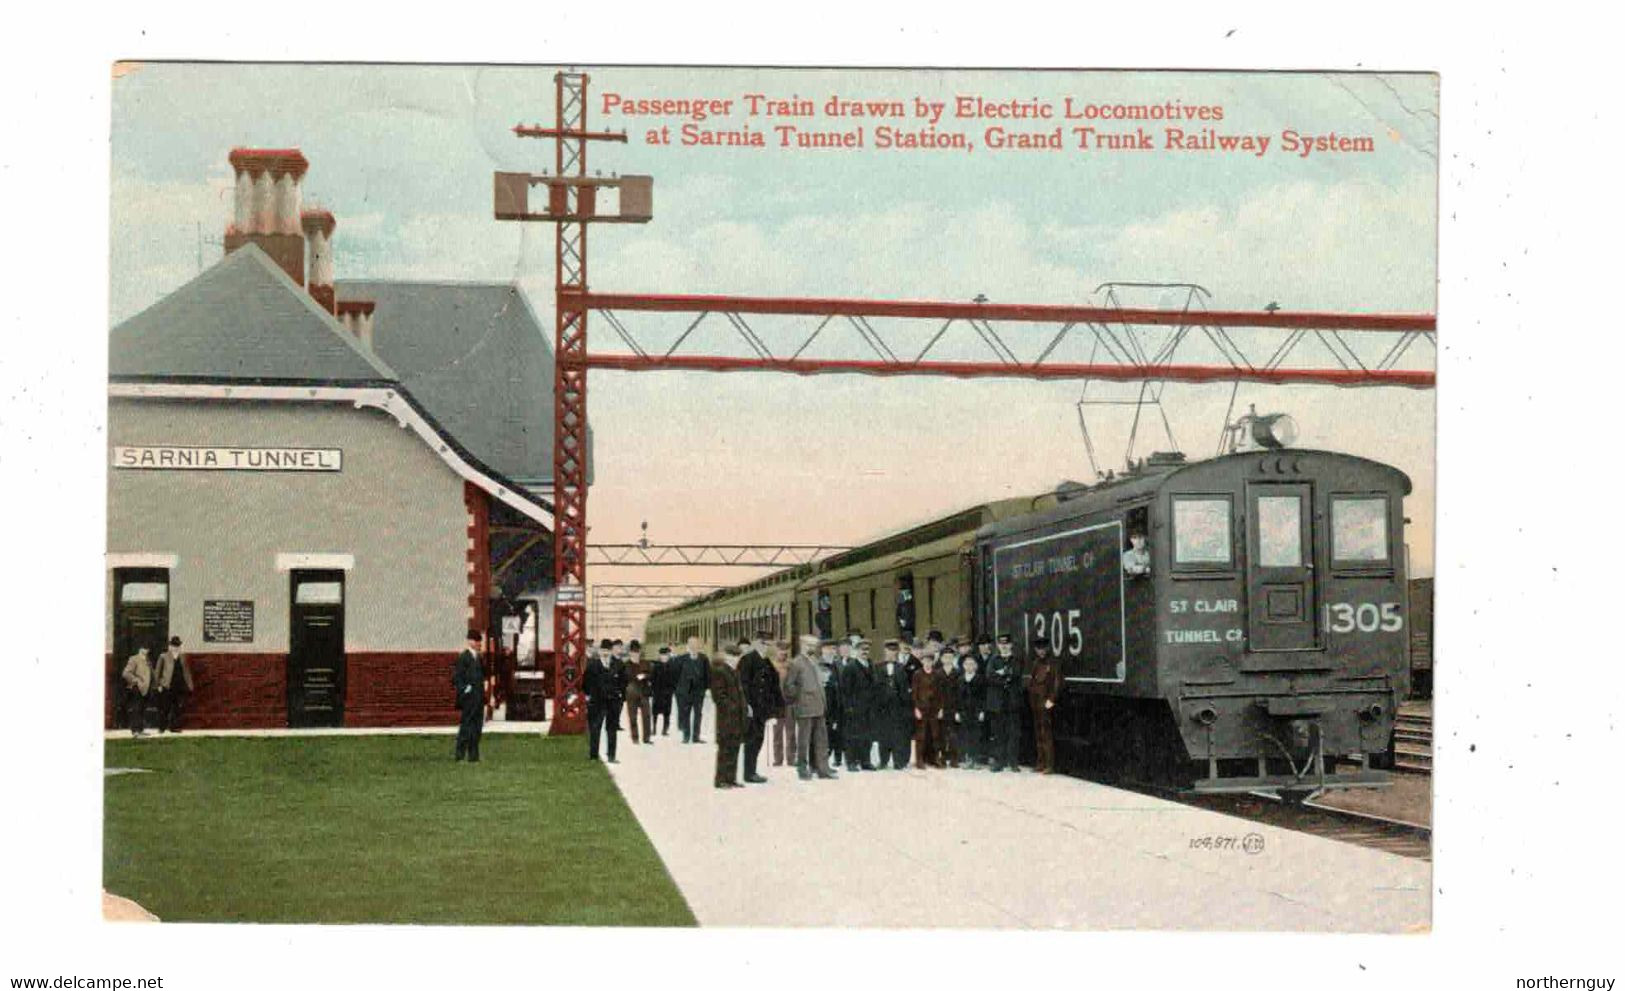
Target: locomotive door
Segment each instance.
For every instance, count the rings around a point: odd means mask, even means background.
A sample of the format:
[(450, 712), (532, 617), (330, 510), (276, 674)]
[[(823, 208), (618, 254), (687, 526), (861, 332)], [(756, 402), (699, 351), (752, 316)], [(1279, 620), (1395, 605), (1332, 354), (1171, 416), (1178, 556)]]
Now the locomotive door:
[(1310, 485), (1302, 483), (1257, 483), (1248, 485), (1247, 523), (1248, 551), (1248, 607), (1249, 645), (1252, 651), (1306, 651), (1320, 648), (1315, 603), (1313, 517)]
[(342, 725), (345, 684), (344, 625), (344, 572), (295, 570), (291, 577), (290, 642), (287, 676), (289, 725), (293, 727)]

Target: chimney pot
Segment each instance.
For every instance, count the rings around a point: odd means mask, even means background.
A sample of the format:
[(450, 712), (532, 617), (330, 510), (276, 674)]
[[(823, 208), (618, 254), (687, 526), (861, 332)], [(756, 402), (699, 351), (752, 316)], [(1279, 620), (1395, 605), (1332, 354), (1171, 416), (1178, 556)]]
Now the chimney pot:
[(232, 223), (228, 227), (224, 243), (227, 254), (249, 243), (257, 243), (296, 283), (305, 284), (305, 246), (300, 217), (301, 212), (302, 180), (308, 169), (308, 162), (298, 149), (269, 149), (235, 148), (227, 155), (235, 173)]

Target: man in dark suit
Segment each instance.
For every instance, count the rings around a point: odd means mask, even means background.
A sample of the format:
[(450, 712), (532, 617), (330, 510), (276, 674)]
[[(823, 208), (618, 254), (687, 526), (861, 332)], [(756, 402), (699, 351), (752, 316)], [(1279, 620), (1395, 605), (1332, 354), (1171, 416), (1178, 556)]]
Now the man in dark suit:
[(717, 711), (717, 757), (714, 786), (719, 789), (742, 787), (738, 779), (739, 755), (747, 724), (746, 701), (737, 670), (739, 659), (737, 648), (726, 647), (722, 661), (709, 663), (709, 686)]
[(452, 682), (460, 717), (455, 752), (455, 761), (478, 762), (480, 741), (483, 729), (484, 703), (484, 673), (480, 654), (484, 638), (483, 631), (471, 627), (467, 632), (466, 646), (455, 661)]
[(877, 769), (871, 761), (871, 753), (874, 740), (874, 710), (876, 699), (876, 678), (869, 656), (870, 642), (860, 638), (856, 648), (856, 657), (849, 657), (841, 672), (840, 691), (843, 707), (843, 739), (846, 745), (847, 769), (851, 771)]
[(600, 753), (600, 732), (607, 734), (607, 758), (609, 763), (616, 763), (619, 713), (625, 690), (626, 674), (624, 665), (612, 655), (610, 642), (601, 642), (598, 655), (589, 660), (583, 676), (583, 691), (588, 699), (589, 760), (598, 760)]
[(740, 659), (737, 672), (747, 705), (747, 723), (743, 741), (744, 781), (749, 784), (765, 783), (767, 779), (757, 773), (758, 760), (765, 739), (767, 722), (784, 706), (777, 672), (765, 656), (768, 634), (758, 631), (752, 641), (741, 639), (740, 648), (748, 648)]
[(985, 703), (989, 721), (992, 770), (997, 773), (1003, 770), (1019, 771), (1018, 752), (1021, 729), (1021, 712), (1025, 699), (1020, 668), (1013, 654), (1013, 645), (1009, 634), (999, 634), (997, 652), (988, 661)]
[(652, 712), (654, 724), (660, 725), (660, 736), (669, 735), (673, 698), (675, 690), (675, 680), (671, 657), (671, 652), (669, 646), (661, 646), (651, 667), (650, 680), (653, 702)]
[(825, 719), (829, 750), (834, 764), (840, 764), (844, 758), (844, 738), (842, 732), (842, 704), (839, 690), (841, 665), (837, 655), (835, 641), (825, 638), (820, 641), (817, 665), (825, 696)]
[(711, 666), (709, 658), (700, 651), (700, 639), (696, 635), (687, 638), (686, 653), (674, 659), (675, 693), (678, 710), (678, 722), (684, 743), (704, 743), (700, 736), (705, 694), (710, 681)]
[(912, 694), (907, 671), (898, 656), (899, 645), (896, 640), (886, 640), (884, 659), (875, 674), (874, 736), (879, 746), (879, 768), (884, 769), (889, 766), (899, 770), (906, 769), (909, 763), (909, 745), (912, 732)]

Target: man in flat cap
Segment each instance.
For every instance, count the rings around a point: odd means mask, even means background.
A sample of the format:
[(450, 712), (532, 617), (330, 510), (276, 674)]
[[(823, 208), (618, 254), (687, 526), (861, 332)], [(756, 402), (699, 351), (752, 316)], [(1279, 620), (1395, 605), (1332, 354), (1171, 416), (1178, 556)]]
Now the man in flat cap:
[(484, 704), (484, 671), (480, 654), (484, 639), (484, 632), (471, 626), (467, 631), (465, 646), (455, 662), (452, 681), (460, 718), (454, 753), (455, 761), (478, 762), (480, 742), (483, 730)]
[(857, 655), (848, 657), (841, 670), (840, 693), (843, 707), (842, 728), (848, 771), (877, 770), (870, 759), (875, 735), (874, 711), (876, 696), (876, 677), (869, 658), (869, 641), (860, 638), (855, 650)]
[(156, 694), (159, 719), (159, 732), (181, 733), (180, 720), (185, 702), (194, 688), (189, 665), (182, 651), (182, 639), (178, 636), (172, 636), (169, 640), (169, 649), (160, 655), (154, 672), (153, 690)]
[(1025, 701), (1020, 668), (1013, 654), (1013, 644), (1009, 634), (999, 634), (996, 652), (988, 660), (986, 703), (990, 728), (990, 747), (992, 770), (997, 773), (1004, 770), (1019, 771), (1017, 764), (1021, 728), (1020, 713)]
[(1053, 718), (1060, 685), (1060, 674), (1058, 666), (1050, 657), (1046, 638), (1037, 637), (1032, 640), (1033, 659), (1031, 676), (1027, 690), (1033, 720), (1036, 748), (1035, 771), (1046, 774), (1054, 772)]
[(876, 675), (875, 735), (879, 748), (879, 768), (891, 767), (899, 770), (906, 769), (909, 763), (909, 748), (911, 731), (912, 693), (907, 671), (899, 659), (899, 642), (893, 638), (884, 642), (884, 658)]
[(652, 692), (649, 667), (641, 660), (641, 642), (633, 638), (628, 645), (624, 664), (626, 679), (626, 708), (632, 743), (653, 744), (653, 734), (650, 696)]

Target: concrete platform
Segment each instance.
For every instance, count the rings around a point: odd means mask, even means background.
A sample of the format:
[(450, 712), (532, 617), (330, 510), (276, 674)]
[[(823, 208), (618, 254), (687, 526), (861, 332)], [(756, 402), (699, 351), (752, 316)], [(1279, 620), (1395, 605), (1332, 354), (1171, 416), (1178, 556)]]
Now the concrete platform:
[(623, 732), (613, 776), (702, 926), (1005, 928), (1420, 932), (1430, 927), (1430, 864), (1260, 824), (1071, 778), (981, 771), (895, 771), (842, 773), (839, 780), (800, 782), (789, 767), (770, 767), (771, 740), (764, 750), (766, 784), (725, 791), (714, 790), (714, 717), (707, 712), (704, 745), (683, 746), (675, 735), (636, 747)]

